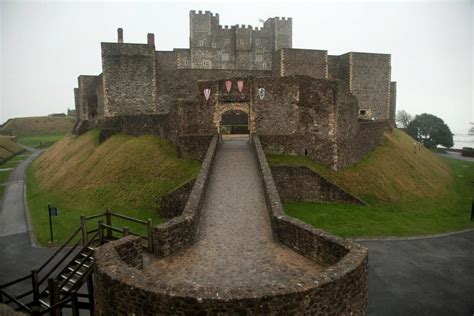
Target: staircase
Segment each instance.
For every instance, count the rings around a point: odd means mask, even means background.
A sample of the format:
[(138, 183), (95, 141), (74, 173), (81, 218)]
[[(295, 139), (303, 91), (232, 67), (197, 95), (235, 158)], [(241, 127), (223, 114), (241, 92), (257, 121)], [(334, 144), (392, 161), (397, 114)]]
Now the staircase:
[[(63, 308), (70, 308), (73, 315), (79, 315), (79, 309), (88, 310), (93, 316), (93, 281), (92, 277), (95, 263), (94, 258), (94, 252), (95, 248), (106, 242), (131, 234), (142, 237), (144, 241), (143, 247), (149, 251), (153, 252), (152, 231), (152, 225), (151, 220), (144, 221), (108, 211), (104, 213), (90, 216), (81, 216), (81, 226), (56, 250), (54, 254), (37, 269), (32, 270), (30, 274), (0, 286), (0, 303), (8, 304), (16, 310), (28, 313), (32, 315), (41, 315), (45, 314), (60, 315)], [(119, 228), (112, 225), (112, 217), (146, 226), (148, 234), (144, 236), (130, 231), (127, 226)], [(29, 282), (27, 292), (12, 294), (16, 288), (21, 287), (24, 282)], [(88, 230), (88, 220), (99, 219), (97, 229)], [(106, 218), (106, 223), (103, 223), (102, 218)]]

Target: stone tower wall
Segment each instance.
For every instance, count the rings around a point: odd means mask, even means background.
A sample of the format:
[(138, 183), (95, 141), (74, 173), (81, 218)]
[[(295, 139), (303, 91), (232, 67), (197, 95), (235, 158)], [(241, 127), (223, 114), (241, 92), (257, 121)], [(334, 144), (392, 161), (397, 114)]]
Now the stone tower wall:
[(78, 87), (79, 115), (82, 120), (89, 120), (97, 116), (98, 100), (96, 92), (96, 88), (98, 80), (98, 76), (80, 75), (78, 78)]
[(104, 94), (104, 116), (108, 117), (120, 115), (129, 115), (152, 114), (157, 112), (156, 105), (157, 96), (156, 79), (155, 50), (154, 45), (144, 44), (102, 43), (102, 59)]
[(391, 56), (387, 54), (357, 53), (351, 52), (351, 85), (351, 91), (358, 99), (360, 109), (366, 109), (370, 114), (370, 118), (377, 120), (388, 120), (390, 115), (390, 102)]
[(186, 52), (182, 52), (179, 67), (184, 68), (207, 69), (245, 69), (268, 70), (272, 70), (272, 53), (281, 48), (292, 48), (292, 22), (291, 18), (271, 18), (267, 20), (262, 28), (254, 28), (249, 25), (221, 26), (219, 23), (219, 15), (206, 11), (190, 11), (190, 41), (189, 62), (187, 62)]
[(328, 78), (328, 60), (327, 51), (321, 50), (293, 49), (279, 49), (274, 55), (274, 75), (277, 76), (306, 75), (315, 78)]
[(392, 126), (392, 127), (396, 127), (396, 98), (397, 82), (391, 82), (390, 87), (390, 122)]

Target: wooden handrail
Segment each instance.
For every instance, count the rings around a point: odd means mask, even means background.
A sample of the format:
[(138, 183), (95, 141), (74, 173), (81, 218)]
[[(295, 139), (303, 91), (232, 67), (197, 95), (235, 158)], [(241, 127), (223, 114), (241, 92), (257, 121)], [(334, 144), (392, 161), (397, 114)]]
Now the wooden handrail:
[(38, 269), (38, 271), (40, 271), (50, 262), (51, 262), (54, 257), (60, 252), (74, 239), (81, 229), (80, 226), (62, 245), (62, 246), (55, 251), (52, 256), (45, 261)]
[(146, 225), (149, 223), (146, 221), (134, 218), (124, 215), (116, 213), (110, 212), (111, 215), (116, 217), (131, 221), (132, 222), (138, 223), (141, 224)]
[(39, 284), (41, 284), (51, 275), (53, 271), (59, 267), (65, 260), (77, 247), (81, 242), (81, 240), (78, 240), (75, 245), (69, 249), (65, 256), (54, 265), (52, 269), (39, 281)]
[(21, 308), (30, 313), (32, 313), (32, 309), (31, 309), (26, 305), (22, 303), (22, 302), (18, 300), (14, 297), (10, 295), (6, 292), (2, 290), (0, 290), (1, 294), (7, 297), (10, 301), (15, 303), (16, 304)]
[(31, 276), (30, 274), (28, 275), (27, 275), (18, 279), (14, 280), (2, 285), (0, 285), (0, 289), (11, 286), (12, 285), (26, 280), (32, 277)]

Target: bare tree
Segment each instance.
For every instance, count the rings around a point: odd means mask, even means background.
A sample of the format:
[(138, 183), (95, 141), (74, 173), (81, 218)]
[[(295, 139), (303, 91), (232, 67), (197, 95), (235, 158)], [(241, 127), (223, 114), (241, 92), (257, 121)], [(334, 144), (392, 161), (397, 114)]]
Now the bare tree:
[(413, 119), (412, 115), (411, 115), (407, 112), (404, 110), (399, 110), (401, 111), (397, 111), (396, 118), (396, 122), (399, 127), (403, 128), (407, 128), (410, 123)]

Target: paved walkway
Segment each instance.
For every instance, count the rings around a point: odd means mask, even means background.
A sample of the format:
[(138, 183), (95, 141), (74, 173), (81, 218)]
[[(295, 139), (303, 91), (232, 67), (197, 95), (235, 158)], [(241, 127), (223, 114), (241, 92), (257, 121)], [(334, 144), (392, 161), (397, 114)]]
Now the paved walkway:
[(24, 202), (24, 179), (27, 166), (42, 152), (40, 151), (35, 151), (32, 155), (19, 164), (12, 173), (8, 181), (0, 211), (0, 237), (18, 234), (28, 232), (28, 226), (26, 220), (26, 214)]
[(458, 152), (454, 152), (448, 151), (445, 153), (437, 153), (437, 155), (444, 157), (470, 162), (474, 162), (474, 158), (472, 157), (467, 157), (460, 155), (462, 154)]
[(358, 241), (359, 243), (369, 248), (369, 315), (463, 315), (470, 316), (474, 315), (474, 231), (464, 233), (432, 238), (401, 240)]
[(200, 223), (200, 230), (197, 243), (173, 256), (154, 261), (145, 269), (150, 273), (155, 274), (174, 284), (196, 284), (210, 286), (223, 290), (233, 288), (261, 286), (261, 287), (276, 286), (283, 283), (292, 286), (304, 286), (321, 269), (318, 265), (283, 246), (274, 242), (257, 164), (250, 145), (244, 141), (227, 141), (222, 143), (217, 152), (214, 169), (212, 173)]

